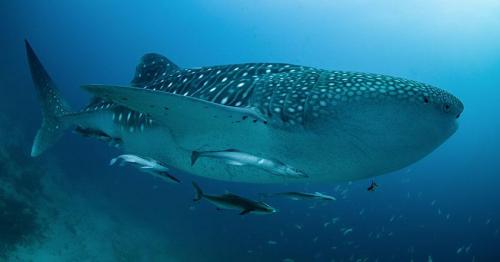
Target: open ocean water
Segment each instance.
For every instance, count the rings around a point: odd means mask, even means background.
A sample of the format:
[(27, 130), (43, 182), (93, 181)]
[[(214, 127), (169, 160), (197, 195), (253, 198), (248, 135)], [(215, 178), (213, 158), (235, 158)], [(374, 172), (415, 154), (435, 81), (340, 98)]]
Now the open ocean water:
[[(377, 261), (500, 261), (500, 1), (490, 0), (469, 1), (461, 0), (388, 1), (278, 0), (234, 1), (227, 0), (129, 1), (20, 1), (0, 1), (0, 261)], [(457, 132), (425, 158), (398, 171), (374, 178), (379, 187), (373, 193), (366, 190), (373, 179), (346, 182), (263, 184), (227, 182), (174, 172), (182, 184), (170, 184), (132, 168), (109, 166), (109, 160), (123, 152), (94, 139), (81, 137), (69, 131), (48, 151), (35, 159), (30, 156), (32, 142), (42, 119), (24, 48), (24, 39), (28, 40), (67, 101), (75, 108), (85, 107), (91, 97), (78, 86), (91, 83), (127, 85), (133, 77), (136, 65), (143, 54), (150, 52), (162, 54), (183, 68), (252, 62), (281, 62), (332, 70), (368, 72), (398, 76), (435, 85), (455, 94), (465, 106)], [(277, 197), (264, 200), (280, 211), (269, 215), (238, 215), (238, 211), (219, 211), (205, 200), (194, 202), (191, 181), (199, 183), (206, 192), (216, 194), (229, 192), (255, 199), (266, 193), (286, 191), (322, 192), (334, 196), (336, 201), (293, 201)]]

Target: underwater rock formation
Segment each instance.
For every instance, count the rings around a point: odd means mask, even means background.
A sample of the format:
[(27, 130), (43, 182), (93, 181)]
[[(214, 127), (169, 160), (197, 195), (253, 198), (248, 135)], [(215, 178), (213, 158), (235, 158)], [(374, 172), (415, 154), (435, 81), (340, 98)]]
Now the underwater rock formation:
[(71, 186), (69, 174), (64, 172), (57, 159), (50, 155), (32, 159), (29, 154), (31, 138), (26, 139), (16, 124), (0, 114), (0, 261), (174, 261), (168, 247), (166, 238), (146, 225), (132, 219), (121, 209), (116, 207), (116, 203), (108, 200), (96, 189), (85, 191), (85, 185)]
[[(38, 241), (43, 238), (42, 229), (42, 224), (39, 218), (37, 207), (41, 194), (43, 194), (43, 187), (41, 181), (44, 176), (46, 171), (41, 165), (29, 158), (29, 156), (24, 150), (20, 136), (11, 130), (5, 127), (9, 122), (2, 118), (0, 129), (1, 136), (0, 143), (0, 258), (6, 257), (8, 253), (20, 245), (26, 245)], [(10, 139), (2, 139), (7, 137)]]

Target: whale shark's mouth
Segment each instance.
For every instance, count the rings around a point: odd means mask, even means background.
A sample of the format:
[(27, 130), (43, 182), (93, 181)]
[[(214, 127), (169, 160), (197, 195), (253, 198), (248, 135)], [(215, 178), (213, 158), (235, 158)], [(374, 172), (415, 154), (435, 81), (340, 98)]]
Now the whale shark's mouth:
[(457, 129), (458, 131), (459, 125), (459, 123), (456, 119), (450, 127), (449, 136), (447, 137), (449, 137), (455, 133), (456, 133)]

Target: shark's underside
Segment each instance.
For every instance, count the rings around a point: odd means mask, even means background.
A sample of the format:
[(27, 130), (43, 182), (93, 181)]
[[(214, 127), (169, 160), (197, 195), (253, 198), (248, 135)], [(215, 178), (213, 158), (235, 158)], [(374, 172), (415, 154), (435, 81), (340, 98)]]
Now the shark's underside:
[[(66, 128), (77, 127), (81, 134), (112, 142), (127, 152), (158, 160), (185, 172), (218, 179), (261, 183), (291, 181), (339, 181), (372, 177), (402, 168), (425, 156), (447, 139), (456, 129), (456, 120), (464, 108), (462, 103), (452, 95), (440, 89), (411, 80), (375, 74), (323, 70), (296, 65), (273, 63), (254, 63), (207, 67), (195, 69), (182, 69), (161, 55), (147, 54), (141, 59), (130, 86), (88, 85), (82, 87), (95, 96), (88, 106), (79, 112), (73, 112), (60, 95), (53, 82), (27, 42), (28, 58), (42, 109), (44, 119), (33, 146), (32, 155), (37, 156), (55, 142)], [(217, 158), (200, 158), (195, 165), (190, 165), (193, 151), (228, 152), (229, 148), (260, 159), (274, 161), (305, 173), (307, 178), (291, 178), (274, 175), (258, 165), (231, 165)]]

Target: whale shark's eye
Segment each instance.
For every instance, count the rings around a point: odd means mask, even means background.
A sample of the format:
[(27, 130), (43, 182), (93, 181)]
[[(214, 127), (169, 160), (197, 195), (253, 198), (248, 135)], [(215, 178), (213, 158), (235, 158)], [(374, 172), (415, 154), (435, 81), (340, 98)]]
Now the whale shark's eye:
[(427, 96), (423, 96), (425, 97), (422, 99), (424, 99), (424, 103), (427, 103), (425, 104), (429, 103), (429, 98)]
[(449, 112), (451, 108), (449, 104), (443, 104), (443, 111), (445, 112)]

